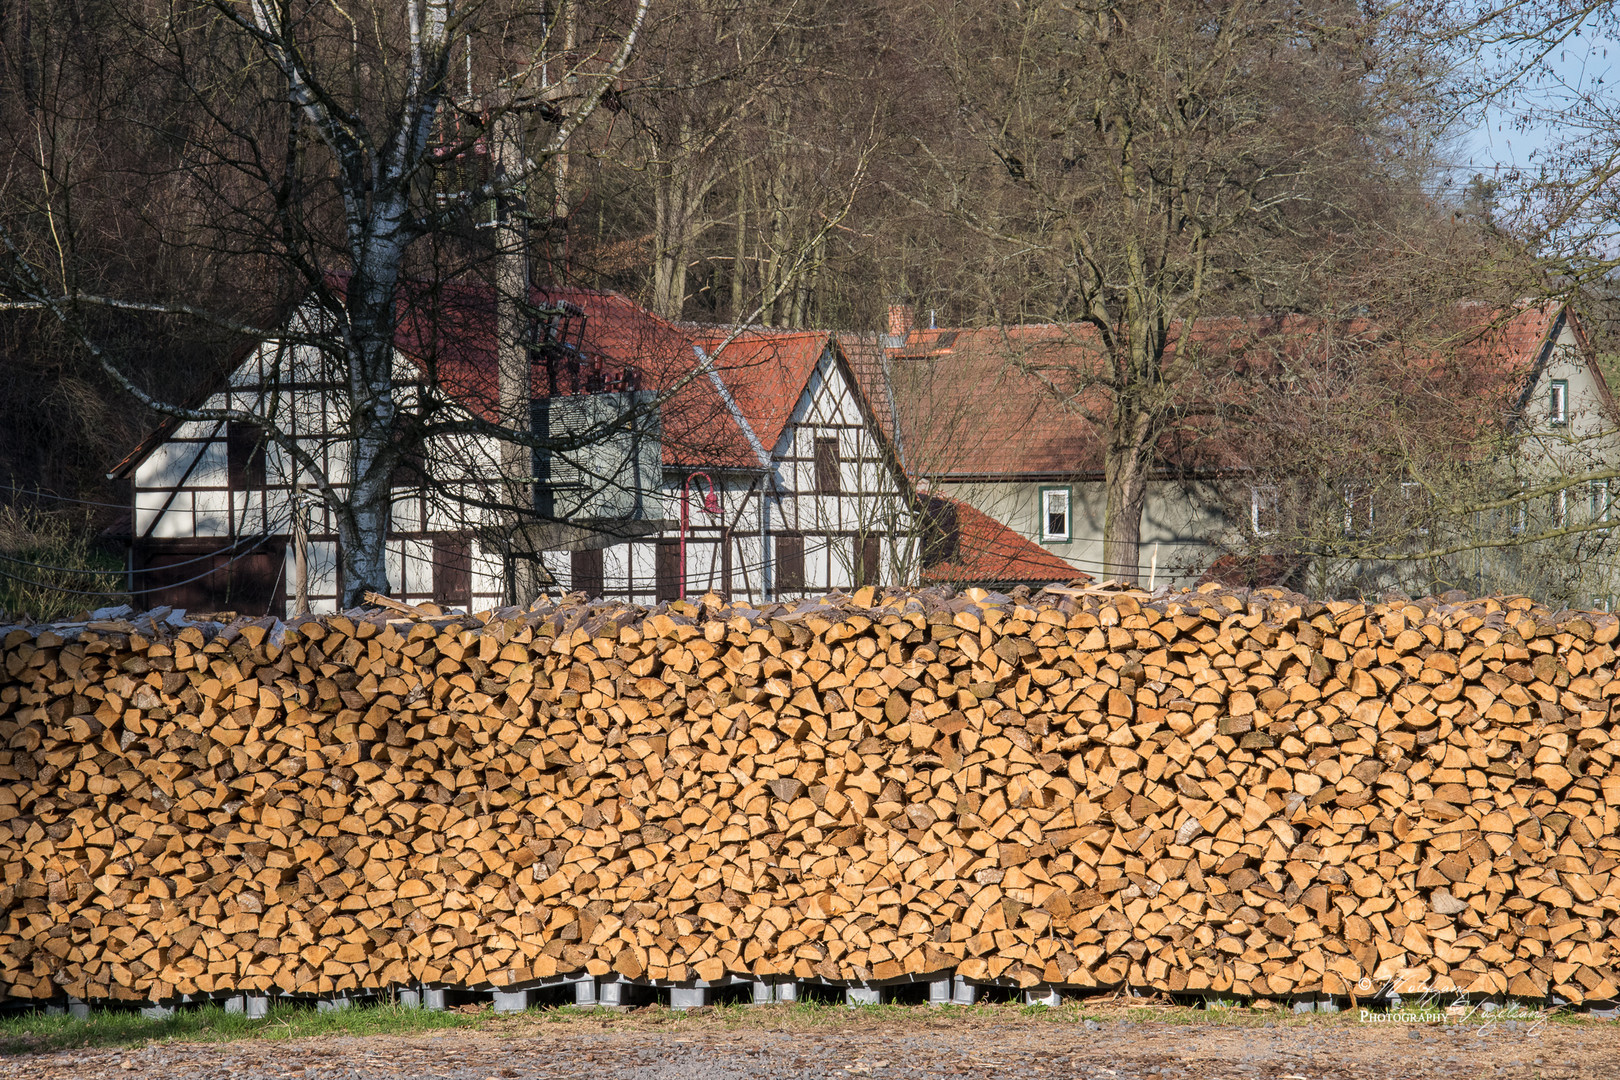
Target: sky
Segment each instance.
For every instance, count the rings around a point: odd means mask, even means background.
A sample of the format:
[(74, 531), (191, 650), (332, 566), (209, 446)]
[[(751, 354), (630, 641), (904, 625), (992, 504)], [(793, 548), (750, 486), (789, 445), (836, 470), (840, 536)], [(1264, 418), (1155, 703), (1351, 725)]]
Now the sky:
[(1562, 102), (1584, 93), (1611, 93), (1620, 88), (1620, 43), (1609, 37), (1594, 35), (1570, 39), (1549, 61), (1553, 79), (1542, 89), (1529, 92), (1527, 99), (1545, 117), (1527, 130), (1517, 130), (1511, 110), (1493, 106), (1461, 131), (1455, 152), (1456, 180), (1465, 181), (1477, 171), (1489, 175), (1493, 170), (1532, 166), (1539, 160), (1536, 151), (1546, 152), (1557, 144), (1560, 132), (1555, 118)]

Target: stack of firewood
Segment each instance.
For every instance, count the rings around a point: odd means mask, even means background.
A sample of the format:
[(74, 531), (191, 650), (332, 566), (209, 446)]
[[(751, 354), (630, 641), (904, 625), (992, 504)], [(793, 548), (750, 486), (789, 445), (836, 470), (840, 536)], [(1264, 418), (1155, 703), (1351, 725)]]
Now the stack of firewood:
[(414, 983), (501, 987), (570, 972), (677, 981), (727, 976), (877, 982), (951, 971), (972, 980), (1263, 996), (1366, 994), (1389, 983), (1578, 1002), (1618, 997), (1614, 951), (1620, 936), (1620, 746), (1611, 714), (1616, 618), (1545, 611), (1522, 600), (1316, 604), (1280, 591), (1182, 593), (1157, 601), (1129, 591), (1048, 590), (1033, 598), (867, 590), (759, 611), (709, 598), (651, 609), (571, 598), (465, 618), (401, 606), (293, 622), (190, 623), (172, 616), (0, 630), (0, 993), (150, 999), (245, 990), (319, 994)]

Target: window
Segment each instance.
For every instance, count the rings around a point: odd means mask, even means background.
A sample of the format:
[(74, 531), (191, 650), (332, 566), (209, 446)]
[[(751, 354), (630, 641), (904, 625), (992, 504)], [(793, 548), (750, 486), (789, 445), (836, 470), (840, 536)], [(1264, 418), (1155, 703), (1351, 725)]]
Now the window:
[(1549, 385), (1548, 412), (1548, 421), (1553, 425), (1565, 425), (1568, 420), (1568, 380), (1552, 380)]
[(1407, 481), (1401, 483), (1401, 492), (1406, 525), (1415, 535), (1428, 535), (1431, 506), (1429, 494), (1422, 484), (1415, 481)]
[(1592, 603), (1592, 610), (1600, 612), (1609, 613), (1611, 606), (1611, 598), (1605, 595), (1593, 596)]
[(838, 439), (834, 437), (819, 437), (814, 440), (815, 483), (816, 494), (841, 495), (841, 470)]
[(1521, 493), (1514, 505), (1508, 509), (1509, 519), (1509, 530), (1512, 535), (1522, 534), (1526, 530), (1528, 523), (1528, 498), (1521, 489)]
[(433, 542), (433, 599), (436, 604), (467, 609), (471, 608), (471, 553), (469, 540), (465, 535), (435, 535)]
[(233, 491), (244, 491), (266, 487), (265, 448), (258, 429), (252, 425), (230, 421), (226, 426), (228, 484)]
[(582, 592), (591, 597), (599, 597), (602, 593), (604, 578), (604, 556), (602, 548), (570, 552), (570, 584), (573, 591)]
[(1552, 528), (1559, 529), (1565, 528), (1568, 522), (1568, 490), (1562, 489), (1549, 496)]
[(1275, 534), (1278, 527), (1278, 489), (1272, 485), (1251, 486), (1251, 527), (1255, 537), (1267, 537)]
[(1041, 538), (1043, 542), (1067, 542), (1071, 540), (1071, 493), (1069, 488), (1040, 488), (1042, 516)]
[[(1609, 521), (1611, 510), (1610, 481), (1606, 479), (1597, 479), (1589, 482), (1589, 509), (1590, 521), (1596, 523)], [(1607, 535), (1608, 530), (1599, 530), (1599, 535)]]
[(656, 548), (655, 571), (655, 599), (660, 602), (679, 598), (681, 573), (680, 558), (680, 544), (678, 540), (658, 540)]
[(1373, 499), (1371, 490), (1363, 487), (1351, 486), (1346, 488), (1344, 493), (1345, 509), (1344, 531), (1346, 536), (1366, 537), (1372, 535), (1374, 516)]
[(804, 538), (798, 535), (784, 535), (776, 537), (776, 589), (778, 593), (802, 591), (805, 587)]

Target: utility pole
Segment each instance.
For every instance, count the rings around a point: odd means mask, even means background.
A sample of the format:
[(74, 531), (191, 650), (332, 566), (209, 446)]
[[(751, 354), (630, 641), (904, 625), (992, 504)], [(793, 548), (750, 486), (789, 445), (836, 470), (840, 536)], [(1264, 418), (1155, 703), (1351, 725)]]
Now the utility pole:
[[(308, 581), (308, 533), (307, 512), (301, 478), (295, 475), (292, 498), (292, 514), (294, 557), (294, 585), (295, 589), (294, 614), (298, 616), (308, 615), (310, 611)], [(298, 467), (295, 463), (294, 468), (296, 474)]]

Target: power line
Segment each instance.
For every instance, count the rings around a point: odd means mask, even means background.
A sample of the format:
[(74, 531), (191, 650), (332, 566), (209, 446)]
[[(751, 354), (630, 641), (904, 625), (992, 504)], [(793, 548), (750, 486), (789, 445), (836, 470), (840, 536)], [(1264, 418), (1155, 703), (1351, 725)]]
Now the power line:
[[(156, 587), (97, 590), (74, 589), (37, 581), (0, 569), (0, 577), (21, 583), (31, 587), (62, 594), (91, 596), (146, 595), (193, 583), (214, 575), (244, 558), (257, 553), (251, 548), (239, 553), (223, 563), (195, 576)], [(183, 563), (173, 565), (183, 565), (216, 556), (223, 552), (232, 550), (246, 541), (240, 539), (236, 544), (230, 545)], [(255, 543), (278, 534), (265, 532)], [(151, 573), (152, 567), (135, 573)], [(91, 572), (72, 570), (70, 573)]]
[(131, 510), (131, 504), (123, 503), (116, 504), (64, 496), (37, 489), (25, 489), (13, 487), (10, 490), (13, 495), (19, 495), (73, 504), (122, 510)]

